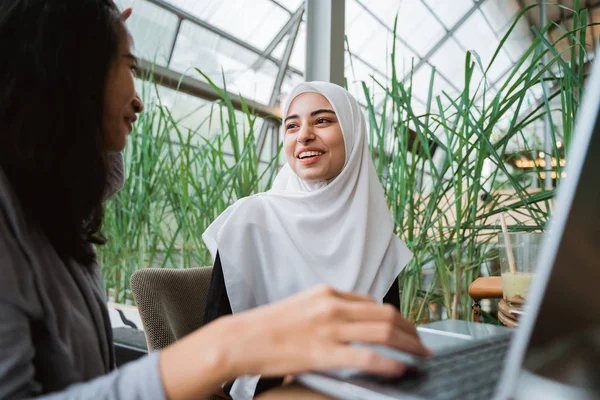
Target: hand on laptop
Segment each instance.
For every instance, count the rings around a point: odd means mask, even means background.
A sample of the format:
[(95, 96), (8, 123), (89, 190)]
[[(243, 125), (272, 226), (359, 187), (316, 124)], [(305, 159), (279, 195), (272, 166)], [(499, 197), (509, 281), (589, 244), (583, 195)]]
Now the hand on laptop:
[(354, 368), (369, 373), (391, 376), (403, 375), (407, 367), (398, 361), (387, 358), (368, 348), (350, 345), (354, 343), (366, 343), (386, 346), (419, 356), (426, 356), (430, 354), (420, 341), (414, 325), (403, 318), (392, 306), (378, 304), (369, 297), (335, 290), (323, 285), (281, 301), (231, 316), (222, 317), (183, 338), (160, 352), (160, 369), (164, 387), (169, 398), (176, 399), (194, 398), (214, 392), (222, 383), (244, 375), (282, 376), (307, 372), (346, 368)]
[(401, 375), (407, 367), (397, 361), (386, 358), (369, 349), (350, 346), (352, 342), (366, 343), (388, 346), (414, 355), (425, 356), (430, 354), (419, 339), (415, 326), (404, 318), (392, 306), (377, 304), (369, 297), (335, 290), (323, 285), (280, 302), (256, 309), (237, 315), (237, 321), (232, 321), (238, 334), (232, 337), (231, 348), (235, 348), (240, 362), (234, 375), (257, 374), (268, 376), (278, 376), (318, 370), (327, 370), (339, 368), (356, 368), (366, 372), (387, 375)]

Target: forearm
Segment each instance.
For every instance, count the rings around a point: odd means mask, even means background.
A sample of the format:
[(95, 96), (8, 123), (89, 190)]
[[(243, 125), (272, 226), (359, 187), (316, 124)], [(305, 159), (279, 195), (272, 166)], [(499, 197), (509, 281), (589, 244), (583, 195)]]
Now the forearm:
[(231, 317), (224, 317), (187, 336), (160, 352), (160, 373), (167, 398), (171, 400), (198, 399), (219, 392), (223, 383), (236, 377), (237, 369), (236, 358), (231, 344), (235, 332), (239, 332), (236, 327), (238, 321)]
[(165, 395), (159, 373), (159, 365), (158, 354), (152, 354), (144, 358), (130, 363), (117, 370), (107, 375), (99, 377), (87, 382), (72, 385), (60, 392), (53, 393), (35, 398), (41, 400), (99, 399), (109, 400), (114, 399), (151, 400), (161, 400), (165, 399)]

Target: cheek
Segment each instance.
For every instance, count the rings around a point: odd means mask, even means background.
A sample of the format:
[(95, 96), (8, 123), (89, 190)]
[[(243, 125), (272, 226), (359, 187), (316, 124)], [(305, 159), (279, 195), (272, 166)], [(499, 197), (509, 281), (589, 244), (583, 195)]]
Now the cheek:
[(345, 163), (345, 145), (341, 131), (336, 129), (328, 138), (328, 146), (332, 154), (332, 162), (333, 166), (337, 173), (339, 173), (343, 167)]
[(112, 92), (113, 98), (110, 100), (113, 102), (112, 107), (115, 112), (123, 113), (131, 103), (135, 95), (135, 82), (131, 70), (125, 65), (120, 67), (119, 71), (115, 76), (112, 87)]
[(123, 108), (124, 99), (124, 95), (123, 93), (124, 87), (117, 73), (109, 78), (109, 84), (105, 93), (105, 120), (108, 125), (114, 125), (116, 121), (115, 120), (118, 116)]
[(291, 136), (286, 134), (284, 137), (284, 150), (286, 154), (287, 160), (290, 165), (292, 165), (295, 160), (294, 154), (295, 148), (295, 142)]

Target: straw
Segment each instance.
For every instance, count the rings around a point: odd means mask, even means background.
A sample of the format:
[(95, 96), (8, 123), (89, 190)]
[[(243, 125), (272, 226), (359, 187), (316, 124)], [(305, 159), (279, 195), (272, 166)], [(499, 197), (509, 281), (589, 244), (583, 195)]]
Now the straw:
[(505, 243), (508, 260), (510, 269), (513, 274), (516, 275), (516, 269), (515, 262), (509, 235), (504, 213), (500, 213), (500, 220)]

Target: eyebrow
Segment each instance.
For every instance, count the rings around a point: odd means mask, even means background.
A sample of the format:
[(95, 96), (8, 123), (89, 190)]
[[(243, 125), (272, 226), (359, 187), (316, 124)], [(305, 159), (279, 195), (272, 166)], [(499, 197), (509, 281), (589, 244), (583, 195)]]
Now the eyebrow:
[(137, 66), (138, 62), (138, 58), (134, 55), (130, 53), (126, 53), (128, 54), (124, 54), (123, 57), (128, 58), (134, 61)]
[[(320, 114), (327, 113), (331, 114), (336, 115), (334, 111), (329, 109), (317, 109), (319, 110), (312, 111), (310, 114), (311, 117), (313, 117)], [(300, 117), (296, 114), (292, 115), (287, 116), (284, 120), (284, 124), (288, 119), (298, 118)]]

